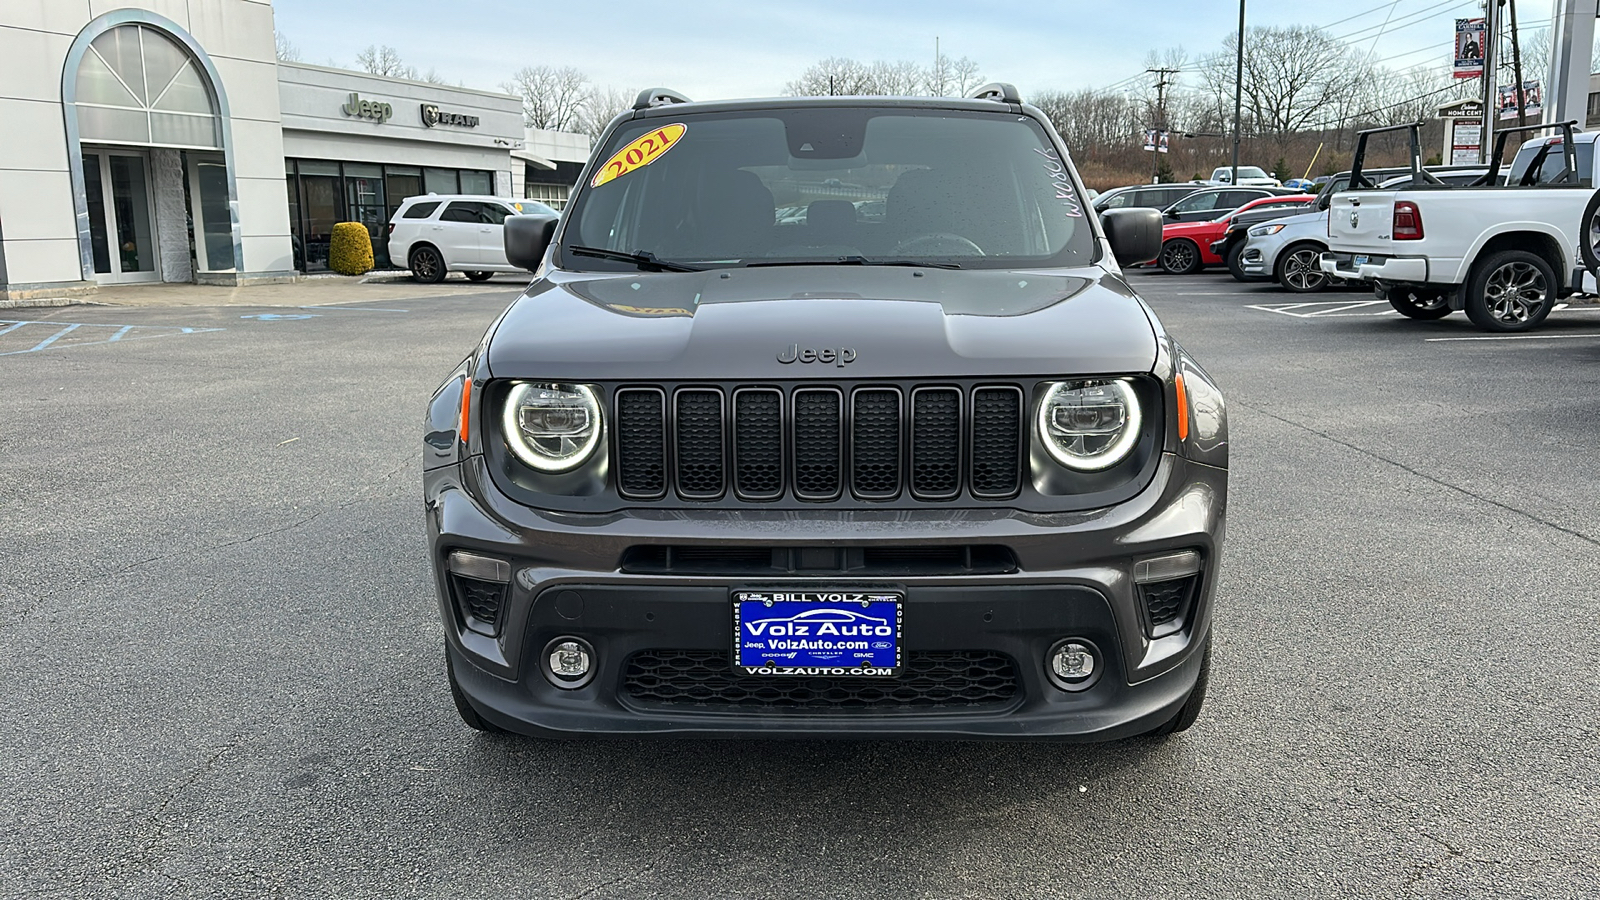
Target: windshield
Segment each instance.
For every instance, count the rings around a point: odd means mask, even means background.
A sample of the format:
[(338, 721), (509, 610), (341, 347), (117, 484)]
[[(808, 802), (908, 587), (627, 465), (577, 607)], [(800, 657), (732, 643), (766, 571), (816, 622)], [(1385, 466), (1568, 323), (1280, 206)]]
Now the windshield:
[(985, 269), (1026, 265), (1075, 266), (1091, 263), (1096, 243), (1084, 216), (1085, 205), (1042, 128), (1032, 119), (1016, 115), (940, 110), (808, 107), (652, 118), (626, 123), (595, 155), (602, 163), (567, 208), (562, 240), (562, 264), (568, 268), (608, 270), (636, 266), (710, 267), (848, 262), (858, 264), (923, 264)]

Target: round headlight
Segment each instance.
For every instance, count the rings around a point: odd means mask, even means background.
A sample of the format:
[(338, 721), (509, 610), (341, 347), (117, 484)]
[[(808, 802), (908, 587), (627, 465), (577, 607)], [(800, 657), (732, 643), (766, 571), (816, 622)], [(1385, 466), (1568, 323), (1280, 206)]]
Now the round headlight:
[(556, 473), (565, 472), (580, 466), (594, 453), (602, 434), (601, 408), (594, 390), (584, 385), (548, 383), (520, 383), (513, 386), (506, 400), (503, 416), (503, 428), (508, 446), (520, 461), (541, 472)]
[(1127, 380), (1118, 379), (1064, 382), (1051, 385), (1039, 407), (1037, 431), (1043, 446), (1055, 461), (1068, 468), (1081, 471), (1100, 471), (1115, 465), (1127, 457), (1137, 441), (1142, 422), (1142, 414), (1137, 395)]

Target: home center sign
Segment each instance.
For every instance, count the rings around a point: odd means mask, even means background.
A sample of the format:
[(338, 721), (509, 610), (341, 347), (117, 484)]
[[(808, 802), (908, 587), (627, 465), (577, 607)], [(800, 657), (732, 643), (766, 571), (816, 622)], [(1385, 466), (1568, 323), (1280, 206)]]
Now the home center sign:
[(1441, 158), (1447, 165), (1475, 165), (1481, 161), (1484, 107), (1482, 101), (1467, 99), (1440, 106), (1439, 113), (1445, 124)]

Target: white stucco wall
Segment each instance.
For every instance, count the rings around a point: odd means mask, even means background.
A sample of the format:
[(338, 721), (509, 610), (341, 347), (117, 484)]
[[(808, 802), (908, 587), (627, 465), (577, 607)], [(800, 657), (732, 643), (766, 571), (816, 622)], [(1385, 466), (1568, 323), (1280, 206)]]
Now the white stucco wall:
[(217, 71), (230, 107), (243, 260), (239, 270), (244, 274), (283, 272), (292, 268), (276, 77), (273, 13), (270, 0), (3, 0), (0, 4), (0, 120), (7, 123), (8, 138), (0, 141), (0, 217), (7, 282), (16, 285), (78, 282), (83, 277), (68, 156), (61, 89), (64, 60), (75, 37), (95, 18), (117, 9), (144, 9), (169, 19), (203, 48)]

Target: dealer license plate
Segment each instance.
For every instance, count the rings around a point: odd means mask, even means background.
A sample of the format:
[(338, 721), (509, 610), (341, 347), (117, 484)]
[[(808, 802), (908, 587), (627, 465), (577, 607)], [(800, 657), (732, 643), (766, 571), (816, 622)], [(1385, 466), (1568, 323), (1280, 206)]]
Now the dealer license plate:
[(904, 595), (899, 592), (838, 592), (734, 591), (735, 670), (746, 675), (856, 677), (897, 675), (900, 670)]

